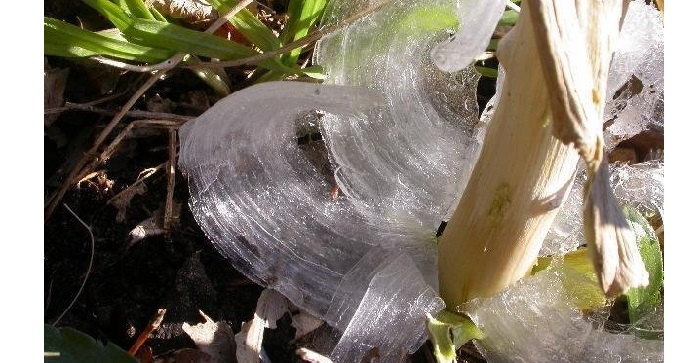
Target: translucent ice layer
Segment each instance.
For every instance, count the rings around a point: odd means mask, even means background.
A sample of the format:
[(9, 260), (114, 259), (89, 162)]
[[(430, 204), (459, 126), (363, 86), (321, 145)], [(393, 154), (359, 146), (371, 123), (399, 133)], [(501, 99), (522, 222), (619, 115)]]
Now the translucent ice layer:
[[(334, 176), (343, 191), (351, 191), (355, 200), (372, 201), (370, 207), (385, 215), (405, 214), (404, 209), (436, 228), (447, 216), (449, 208), (466, 184), (468, 174), (480, 148), (480, 141), (477, 136), (478, 111), (475, 86), (479, 76), (470, 65), (467, 70), (452, 74), (440, 72), (430, 59), (430, 49), (440, 41), (447, 38), (451, 29), (458, 24), (457, 3), (460, 11), (469, 11), (464, 2), (448, 1), (413, 1), (394, 2), (348, 28), (323, 39), (316, 48), (315, 61), (327, 70), (329, 84), (364, 86), (380, 91), (384, 96), (388, 107), (359, 122), (335, 120), (324, 123), (324, 130), (328, 136), (325, 140), (337, 169)], [(353, 2), (335, 1), (327, 8), (324, 18), (328, 21), (346, 18), (363, 6), (381, 2), (375, 0)]]
[(620, 141), (637, 134), (642, 131), (651, 129), (663, 132), (664, 122), (664, 53), (663, 24), (660, 13), (651, 5), (645, 5), (643, 1), (631, 1), (621, 31), (617, 49), (612, 60), (608, 84), (605, 113), (605, 120), (612, 120), (606, 131), (606, 145), (611, 148)]
[[(181, 130), (180, 166), (189, 179), (191, 196), (190, 207), (201, 228), (234, 265), (253, 280), (281, 292), (296, 305), (321, 318), (342, 333), (331, 354), (336, 363), (359, 361), (371, 348), (378, 347), (382, 362), (393, 362), (402, 355), (415, 351), (426, 338), (425, 313), (437, 313), (444, 305), (437, 295), (435, 232), (466, 183), (470, 168), (480, 147), (476, 96), (477, 73), (472, 69), (449, 75), (440, 72), (431, 62), (429, 52), (432, 46), (445, 39), (459, 17), (455, 2), (399, 1), (319, 42), (315, 60), (329, 72), (329, 82), (343, 86), (319, 85), (288, 82), (266, 83), (248, 88), (224, 99)], [(329, 21), (345, 18), (359, 6), (338, 2), (329, 6), (325, 18)]]
[(446, 72), (455, 72), (466, 68), (471, 65), (473, 59), (486, 49), (489, 39), (502, 15), (507, 0), (466, 0), (463, 5), (470, 10), (460, 12), (460, 27), (458, 33), (452, 38), (439, 44), (432, 49), (431, 56), (434, 62), (439, 69)]
[(663, 362), (663, 341), (649, 341), (627, 334), (615, 334), (607, 332), (581, 315), (566, 296), (563, 286), (561, 272), (555, 268), (524, 279), (505, 291), (491, 298), (483, 300), (480, 305), (470, 314), (486, 335), (486, 339), (477, 343), (488, 362), (598, 362), (602, 363), (615, 362)]
[[(611, 176), (610, 180), (613, 191), (620, 204), (628, 204), (647, 214), (658, 214), (663, 218), (664, 182), (663, 184), (664, 166), (663, 162), (656, 161), (634, 164), (610, 164), (610, 171)], [(582, 166), (576, 174), (573, 186), (568, 198), (561, 208), (551, 227), (540, 252), (540, 256), (558, 255), (574, 250), (586, 243), (582, 226), (583, 190), (586, 176)]]

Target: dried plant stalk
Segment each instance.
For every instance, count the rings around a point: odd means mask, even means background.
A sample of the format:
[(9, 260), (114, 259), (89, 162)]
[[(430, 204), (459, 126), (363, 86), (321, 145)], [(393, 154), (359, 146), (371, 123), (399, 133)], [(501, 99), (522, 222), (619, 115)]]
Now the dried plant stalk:
[(645, 272), (635, 246), (627, 239), (626, 222), (613, 198), (604, 172), (602, 130), (602, 110), (609, 64), (623, 13), (623, 1), (597, 3), (593, 1), (557, 2), (553, 0), (533, 0), (524, 3), (520, 23), (501, 41), (497, 55), (507, 74), (501, 99), (492, 119), (481, 154), (465, 192), (439, 243), (440, 292), (448, 307), (452, 309), (476, 297), (488, 297), (509, 286), (529, 272), (559, 207), (567, 196), (580, 154), (589, 166), (589, 201), (586, 212), (589, 242), (596, 246), (593, 257), (605, 294), (612, 295), (644, 282)]

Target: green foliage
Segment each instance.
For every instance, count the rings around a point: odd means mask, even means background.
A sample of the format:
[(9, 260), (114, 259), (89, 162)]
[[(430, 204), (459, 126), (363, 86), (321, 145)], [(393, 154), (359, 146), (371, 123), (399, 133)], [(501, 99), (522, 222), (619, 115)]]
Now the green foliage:
[(127, 13), (130, 17), (135, 18), (140, 18), (156, 20), (154, 16), (148, 9), (143, 1), (139, 0), (118, 0), (118, 4), (123, 11)]
[[(142, 0), (116, 0), (116, 3), (108, 0), (83, 0), (83, 2), (97, 11), (113, 24), (121, 33), (122, 39), (85, 30), (56, 19), (45, 18), (44, 25), (45, 38), (44, 49), (46, 54), (67, 57), (87, 57), (99, 55), (131, 61), (154, 63), (163, 61), (178, 52), (224, 60), (236, 60), (259, 54), (255, 50), (247, 46), (229, 41), (215, 35), (189, 29), (167, 21), (161, 14), (154, 10), (148, 9)], [(263, 52), (281, 48), (281, 43), (274, 33), (259, 20), (248, 9), (244, 9), (230, 19), (233, 25), (256, 47)], [(282, 62), (281, 57), (260, 61), (258, 65), (283, 76), (304, 73), (292, 61)], [(221, 11), (229, 11), (232, 1), (211, 0), (212, 4)]]
[(158, 62), (172, 56), (175, 52), (164, 49), (139, 45), (97, 33), (87, 31), (76, 26), (52, 18), (44, 17), (44, 50), (46, 54), (68, 57), (86, 57), (100, 55), (108, 55), (116, 58), (134, 61), (153, 62)]
[(500, 25), (504, 25), (511, 26), (515, 25), (517, 21), (519, 18), (519, 13), (518, 13), (513, 10), (506, 10), (501, 18), (498, 23)]
[(451, 312), (444, 309), (434, 317), (428, 314), (428, 329), (431, 341), (434, 347), (434, 355), (438, 363), (447, 363), (456, 362), (456, 349), (474, 339), (483, 339), (485, 336), (481, 330), (477, 327), (471, 319)]
[(643, 215), (633, 207), (629, 206), (623, 206), (623, 210), (636, 236), (639, 250), (649, 275), (649, 284), (645, 287), (632, 289), (626, 294), (628, 301), (628, 309), (630, 321), (633, 325), (647, 315), (655, 313), (657, 308), (662, 304), (661, 289), (663, 285), (663, 259), (660, 245), (657, 237), (652, 227)]
[(44, 328), (44, 350), (46, 357), (44, 362), (59, 363), (92, 363), (96, 362), (111, 363), (139, 363), (136, 359), (116, 345), (108, 342), (106, 345), (81, 332), (71, 328), (56, 328), (45, 323)]
[[(288, 13), (289, 19), (281, 33), (280, 38), (283, 43), (289, 43), (305, 37), (322, 14), (327, 4), (328, 0), (290, 0), (288, 8)], [(282, 58), (286, 64), (295, 64), (301, 52), (301, 48), (296, 48)]]
[(598, 280), (594, 267), (588, 256), (588, 249), (585, 247), (565, 254), (561, 260), (553, 261), (553, 257), (542, 257), (538, 258), (537, 263), (531, 270), (532, 274), (552, 268), (561, 274), (563, 287), (568, 299), (575, 304), (578, 309), (585, 310), (594, 309), (604, 307), (608, 301), (601, 289)]
[[(281, 47), (280, 41), (275, 34), (247, 9), (243, 9), (236, 14), (228, 19), (237, 30), (256, 47), (263, 51), (268, 51), (277, 49)], [(232, 0), (207, 0), (209, 4), (221, 14), (228, 13), (237, 2)]]

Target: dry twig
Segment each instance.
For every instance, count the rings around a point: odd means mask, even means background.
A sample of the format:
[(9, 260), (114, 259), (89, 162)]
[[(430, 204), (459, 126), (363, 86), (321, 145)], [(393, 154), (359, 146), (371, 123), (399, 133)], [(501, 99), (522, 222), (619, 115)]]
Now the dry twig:
[(94, 259), (95, 249), (95, 239), (91, 229), (75, 212), (64, 203), (64, 207), (68, 210), (68, 212), (74, 216), (78, 222), (86, 228), (90, 236), (91, 244), (91, 251), (90, 258), (87, 271), (79, 289), (73, 299), (63, 312), (55, 320), (52, 325), (55, 326), (58, 324), (63, 317), (73, 306), (82, 292), (86, 284), (92, 269)]
[(260, 61), (276, 57), (276, 56), (290, 52), (297, 48), (303, 47), (315, 42), (324, 36), (344, 28), (350, 25), (356, 21), (378, 10), (384, 6), (395, 0), (385, 0), (360, 11), (346, 18), (335, 24), (327, 26), (321, 29), (315, 31), (304, 37), (275, 50), (237, 60), (228, 61), (202, 62), (195, 65), (180, 65), (181, 68), (193, 68), (205, 66), (210, 67), (230, 67), (253, 64)]
[(175, 183), (175, 167), (177, 160), (176, 144), (177, 140), (177, 132), (175, 128), (169, 128), (169, 158), (167, 174), (167, 185), (164, 213), (163, 227), (167, 234), (170, 232), (173, 218), (173, 199)]
[[(135, 93), (115, 116), (100, 134), (89, 151), (75, 164), (62, 186), (51, 195), (45, 205), (45, 222), (50, 217), (57, 205), (71, 186), (73, 181), (88, 173), (98, 165), (105, 161), (101, 158), (95, 158), (99, 150), (103, 143), (116, 126), (142, 95), (172, 68), (184, 58), (184, 53), (179, 53), (164, 62), (175, 61), (167, 68), (159, 70), (152, 75)], [(227, 13), (222, 17), (216, 20), (205, 32), (212, 33), (226, 22), (227, 18), (234, 15), (253, 1), (251, 0), (242, 0)]]
[(167, 309), (158, 309), (145, 328), (140, 334), (137, 338), (135, 342), (129, 350), (128, 353), (133, 356), (135, 355), (138, 350), (148, 339), (151, 333), (159, 328), (164, 318)]
[[(110, 116), (114, 116), (118, 111), (104, 109), (96, 107), (88, 103), (84, 104), (81, 104), (66, 102), (64, 106), (45, 110), (43, 114), (49, 114), (73, 110), (90, 112)], [(153, 119), (164, 119), (176, 121), (181, 121), (185, 122), (195, 118), (196, 117), (160, 112), (154, 112), (139, 110), (133, 110), (127, 112), (125, 116), (134, 118)]]

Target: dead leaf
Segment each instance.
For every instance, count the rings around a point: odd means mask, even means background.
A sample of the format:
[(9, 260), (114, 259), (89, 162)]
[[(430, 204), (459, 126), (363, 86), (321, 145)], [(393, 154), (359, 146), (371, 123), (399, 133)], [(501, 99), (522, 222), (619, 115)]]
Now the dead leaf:
[(146, 107), (147, 111), (151, 112), (162, 113), (173, 113), (176, 107), (176, 103), (169, 99), (161, 97), (158, 93), (156, 95), (150, 98), (146, 102)]
[(116, 217), (116, 222), (123, 222), (125, 218), (126, 211), (130, 204), (132, 199), (137, 195), (142, 195), (147, 192), (147, 188), (145, 184), (141, 182), (138, 182), (125, 189), (114, 197), (109, 200), (107, 204), (111, 204), (119, 210)]
[[(44, 83), (44, 110), (63, 106), (64, 100), (63, 96), (69, 72), (68, 68), (61, 69), (55, 68), (50, 68), (46, 62), (46, 57), (45, 60)], [(60, 112), (46, 114), (44, 115), (45, 127), (49, 126), (59, 117)]]
[(201, 310), (199, 312), (206, 322), (192, 326), (186, 322), (182, 324), (182, 328), (193, 341), (197, 347), (211, 357), (211, 362), (224, 363), (233, 362), (235, 355), (235, 345), (234, 334), (229, 325), (223, 321), (215, 322)]
[(207, 2), (203, 0), (152, 0), (150, 2), (154, 8), (163, 14), (175, 18), (185, 19), (191, 22), (211, 19), (216, 17), (216, 13), (212, 6)]
[(165, 233), (165, 229), (162, 227), (162, 223), (158, 224), (158, 219), (154, 216), (152, 216), (139, 223), (135, 228), (131, 230), (127, 238), (126, 245), (127, 249), (131, 247), (138, 242), (144, 239), (144, 238), (159, 235)]
[(296, 353), (300, 358), (306, 362), (313, 363), (334, 363), (331, 359), (325, 356), (311, 350), (307, 348), (297, 348)]
[(320, 319), (303, 311), (292, 316), (292, 321), (291, 325), (296, 329), (295, 336), (295, 340), (317, 329), (323, 324), (323, 320)]
[(267, 328), (276, 329), (276, 323), (283, 315), (289, 311), (289, 302), (283, 295), (274, 290), (266, 289), (261, 294), (258, 300), (255, 313), (252, 320), (243, 324), (241, 332), (235, 335), (236, 347), (236, 356), (238, 363), (258, 363), (260, 358), (264, 329)]

